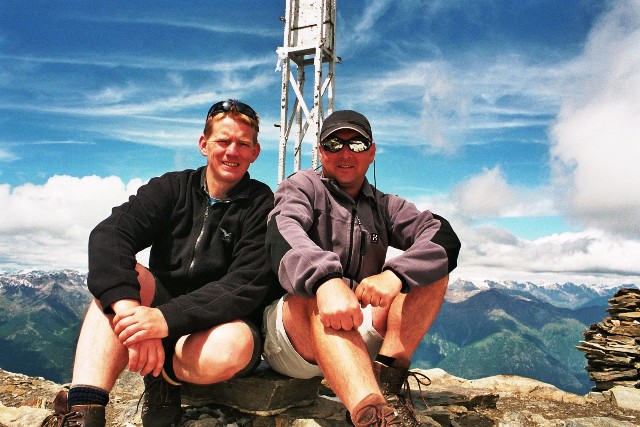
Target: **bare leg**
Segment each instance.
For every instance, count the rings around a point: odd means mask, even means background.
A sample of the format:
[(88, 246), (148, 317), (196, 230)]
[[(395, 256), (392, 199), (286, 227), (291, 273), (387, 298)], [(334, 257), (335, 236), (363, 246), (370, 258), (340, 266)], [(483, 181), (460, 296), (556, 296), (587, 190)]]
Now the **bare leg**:
[(178, 379), (184, 381), (195, 384), (211, 384), (220, 382), (231, 378), (247, 366), (251, 360), (254, 348), (254, 339), (250, 328), (242, 321), (238, 320), (217, 326), (209, 330), (196, 333), (183, 337), (178, 341), (173, 362), (174, 371)]
[(288, 335), (294, 347), (303, 358), (310, 362), (318, 364), (329, 384), (348, 410), (352, 411), (355, 406), (370, 394), (377, 394), (383, 399), (375, 378), (367, 350), (363, 341), (357, 330), (345, 331), (325, 327), (319, 320), (315, 298), (308, 298), (289, 294), (283, 305), (283, 322)]
[(379, 354), (396, 358), (396, 365), (402, 367), (409, 367), (411, 363), (411, 357), (436, 318), (444, 299), (448, 282), (448, 276), (429, 285), (411, 290), (409, 294), (400, 294), (394, 300), (387, 315), (380, 315), (381, 310), (374, 310), (374, 327), (384, 334), (385, 338)]
[[(113, 331), (111, 321), (113, 316), (105, 315), (98, 301), (94, 300), (90, 305), (84, 320), (76, 348), (75, 359), (72, 378), (72, 384), (81, 384), (90, 385), (101, 388), (107, 391), (111, 391), (119, 375), (126, 368), (128, 361), (128, 351), (120, 342)], [(139, 273), (139, 281), (142, 289), (141, 294), (143, 304), (150, 305), (155, 291), (155, 283), (152, 276), (146, 268), (139, 265), (135, 268)]]
[(127, 349), (119, 342), (111, 327), (111, 320), (113, 316), (108, 316), (104, 314), (98, 302), (94, 300), (88, 310), (81, 331), (77, 345), (73, 370), (72, 384), (82, 384), (95, 386), (110, 392), (122, 370), (127, 366), (128, 358)]

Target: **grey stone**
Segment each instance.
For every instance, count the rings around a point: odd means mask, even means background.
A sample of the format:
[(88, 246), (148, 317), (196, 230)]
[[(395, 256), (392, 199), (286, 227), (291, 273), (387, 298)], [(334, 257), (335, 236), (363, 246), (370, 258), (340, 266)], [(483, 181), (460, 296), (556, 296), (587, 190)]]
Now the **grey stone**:
[(613, 400), (616, 405), (621, 408), (635, 410), (640, 412), (640, 389), (632, 388), (628, 387), (616, 386), (610, 390), (613, 397)]
[(253, 374), (247, 377), (237, 378), (211, 385), (203, 385), (183, 384), (182, 399), (183, 404), (199, 406), (213, 404), (218, 404), (231, 407), (243, 412), (264, 416), (275, 415), (293, 407), (306, 406), (312, 403), (318, 397), (318, 391), (322, 377), (316, 377), (306, 380), (291, 378), (279, 374), (270, 369), (266, 364), (262, 364)]
[(603, 417), (593, 417), (589, 418), (569, 419), (564, 422), (564, 427), (632, 427), (636, 425), (625, 421), (616, 420), (611, 418)]

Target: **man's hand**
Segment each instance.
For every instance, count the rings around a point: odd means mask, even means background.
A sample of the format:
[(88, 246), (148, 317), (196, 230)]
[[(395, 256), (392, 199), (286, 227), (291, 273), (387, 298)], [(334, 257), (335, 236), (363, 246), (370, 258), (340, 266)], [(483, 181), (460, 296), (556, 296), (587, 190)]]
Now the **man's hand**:
[(111, 306), (116, 313), (112, 321), (113, 330), (123, 345), (127, 347), (129, 360), (128, 369), (132, 372), (138, 372), (143, 376), (151, 373), (155, 376), (160, 375), (165, 361), (165, 355), (161, 340), (168, 335), (168, 327), (164, 317), (158, 309), (141, 306), (138, 301), (125, 299), (118, 301)]
[(402, 288), (402, 283), (399, 277), (391, 270), (385, 270), (382, 273), (364, 278), (357, 287), (355, 293), (356, 297), (360, 302), (362, 308), (370, 304), (374, 307), (385, 307), (391, 304), (395, 298), (400, 292)]
[(113, 319), (113, 323), (114, 331), (123, 345), (128, 346), (147, 340), (154, 338), (163, 338), (168, 336), (168, 326), (161, 312), (156, 308), (140, 306), (125, 309), (118, 312)]
[(160, 339), (155, 338), (136, 343), (128, 346), (129, 361), (128, 368), (130, 372), (138, 372), (143, 376), (151, 373), (155, 376), (160, 375), (164, 364), (165, 356), (164, 350)]
[(363, 323), (363, 317), (358, 300), (353, 292), (342, 278), (335, 278), (329, 280), (321, 285), (316, 292), (316, 298), (320, 319), (325, 327), (330, 327), (336, 330), (347, 330), (356, 329)]

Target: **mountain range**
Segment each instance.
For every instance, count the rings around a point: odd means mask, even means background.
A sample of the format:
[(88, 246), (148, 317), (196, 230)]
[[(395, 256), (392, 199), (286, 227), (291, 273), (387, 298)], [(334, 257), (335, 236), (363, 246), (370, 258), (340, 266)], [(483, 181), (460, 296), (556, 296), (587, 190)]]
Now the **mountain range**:
[(556, 386), (566, 391), (581, 394), (588, 392), (592, 385), (585, 370), (586, 362), (584, 355), (574, 347), (584, 338), (583, 334), (590, 324), (598, 322), (607, 316), (608, 300), (622, 287), (638, 287), (634, 284), (612, 287), (581, 285), (571, 283), (543, 285), (510, 281), (502, 282), (485, 281), (481, 284), (475, 284), (469, 281), (458, 280), (450, 284), (445, 302), (436, 320), (414, 355), (414, 365), (425, 369), (436, 367), (441, 368), (453, 375), (471, 379), (501, 374), (509, 374), (533, 378)]
[(57, 382), (68, 382), (70, 378), (76, 342), (83, 317), (91, 297), (86, 285), (86, 275), (70, 270), (45, 272), (38, 271), (0, 276), (0, 367), (6, 370), (44, 378)]
[[(585, 393), (591, 387), (585, 367), (586, 360), (581, 352), (575, 349), (589, 325), (601, 321), (606, 315), (607, 300), (621, 287), (638, 287), (634, 284), (614, 287), (594, 286), (569, 283), (540, 286), (531, 283), (486, 281), (479, 283), (458, 279), (450, 284), (446, 299), (436, 320), (414, 355), (413, 368), (441, 368), (453, 375), (469, 379), (480, 378), (500, 374), (510, 374), (536, 379), (574, 393)], [(91, 298), (86, 285), (86, 274), (68, 270), (47, 272), (39, 271), (24, 273), (0, 274), (0, 368), (61, 383), (70, 381), (75, 345), (86, 307)]]

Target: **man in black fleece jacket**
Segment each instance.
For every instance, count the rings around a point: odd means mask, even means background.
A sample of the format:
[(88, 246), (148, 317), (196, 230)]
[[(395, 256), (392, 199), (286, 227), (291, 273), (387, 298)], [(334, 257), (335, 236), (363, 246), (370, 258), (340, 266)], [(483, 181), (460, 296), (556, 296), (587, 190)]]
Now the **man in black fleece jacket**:
[[(199, 169), (168, 173), (152, 179), (92, 231), (89, 241), (89, 266), (88, 285), (95, 298), (89, 308), (78, 342), (71, 389), (56, 396), (57, 411), (42, 425), (105, 426), (104, 409), (115, 381), (125, 368), (145, 376), (145, 399), (142, 411), (143, 426), (173, 426), (181, 422), (180, 383), (212, 384), (250, 372), (260, 361), (261, 347), (260, 326), (263, 303), (270, 291), (277, 292), (276, 280), (267, 263), (264, 245), (267, 215), (273, 206), (273, 193), (266, 184), (250, 179), (247, 169), (259, 156), (259, 119), (253, 108), (235, 99), (213, 104), (207, 115), (204, 131), (198, 146), (208, 163)], [(136, 262), (136, 253), (151, 246), (148, 268)]]

